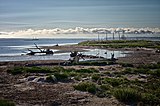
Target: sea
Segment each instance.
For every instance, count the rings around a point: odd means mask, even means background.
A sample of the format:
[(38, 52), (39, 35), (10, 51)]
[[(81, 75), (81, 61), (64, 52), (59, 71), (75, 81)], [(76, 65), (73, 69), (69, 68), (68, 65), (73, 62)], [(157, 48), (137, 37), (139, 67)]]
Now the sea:
[[(73, 38), (66, 39), (68, 38), (63, 39), (61, 38), (57, 39), (59, 38), (51, 39), (53, 38), (47, 39), (30, 39), (16, 38), (12, 39), (6, 38), (2, 38), (4, 39), (0, 39), (0, 62), (13, 61), (20, 61), (37, 60), (68, 60), (70, 57), (70, 52), (62, 53), (56, 53), (52, 55), (41, 55), (29, 56), (25, 54), (28, 52), (28, 48), (36, 48), (34, 44), (34, 43), (38, 45), (39, 46), (54, 46), (58, 44), (59, 45), (66, 45), (77, 44), (80, 42), (88, 40), (97, 40), (97, 38), (80, 38), (76, 39), (76, 38), (71, 39)], [(82, 52), (82, 54), (91, 55), (97, 56), (97, 55), (105, 58), (109, 58), (111, 57), (111, 53), (114, 53), (116, 58), (120, 57), (124, 57), (130, 51), (113, 51), (102, 49), (89, 49), (85, 52)], [(141, 36), (143, 37), (129, 37), (126, 39), (141, 40), (149, 40), (160, 41), (160, 37), (156, 36), (148, 37)], [(111, 40), (112, 38), (113, 37), (109, 37), (108, 40)], [(56, 50), (51, 50), (54, 51), (58, 51)], [(117, 39), (119, 38), (114, 38)], [(102, 40), (104, 40), (103, 38)]]

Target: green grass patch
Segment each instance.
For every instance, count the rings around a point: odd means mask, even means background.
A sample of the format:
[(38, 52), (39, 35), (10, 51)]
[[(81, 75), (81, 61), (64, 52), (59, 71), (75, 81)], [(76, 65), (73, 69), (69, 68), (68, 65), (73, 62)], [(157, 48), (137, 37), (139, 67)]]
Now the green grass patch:
[(138, 103), (141, 99), (141, 93), (140, 95), (139, 91), (136, 90), (131, 88), (118, 88), (113, 90), (113, 95), (120, 101), (127, 104), (134, 104)]
[(74, 65), (78, 65), (91, 66), (100, 66), (111, 65), (116, 64), (116, 63), (112, 61), (106, 61), (108, 60), (104, 61), (87, 61), (71, 64)]
[(96, 85), (94, 83), (90, 82), (84, 82), (80, 83), (76, 85), (72, 86), (77, 90), (90, 92), (88, 93), (94, 93), (92, 94), (96, 93)]
[(56, 77), (54, 75), (50, 75), (46, 77), (46, 79), (48, 82), (52, 82), (52, 83), (57, 81)]
[(75, 71), (78, 73), (97, 73), (99, 71), (93, 68), (88, 68), (90, 69), (80, 69)]
[(63, 81), (68, 80), (68, 74), (64, 73), (54, 73), (54, 75), (58, 81)]
[(0, 106), (16, 106), (14, 102), (7, 100), (0, 100)]
[(7, 70), (7, 72), (13, 74), (13, 75), (25, 73), (52, 73), (52, 72), (49, 68), (43, 67), (15, 67), (12, 69)]
[(121, 67), (134, 67), (134, 65), (130, 63), (118, 63), (123, 66)]
[(93, 81), (97, 81), (101, 78), (100, 74), (93, 74), (91, 77)]
[(160, 42), (158, 41), (154, 41), (140, 40), (110, 40), (108, 41), (85, 41), (78, 44), (78, 45), (89, 46), (102, 46), (108, 48), (108, 47), (113, 48), (124, 48), (126, 47), (131, 48), (140, 47), (155, 48), (159, 48)]
[(114, 87), (116, 87), (123, 84), (128, 84), (129, 82), (129, 80), (121, 78), (104, 78), (102, 82), (105, 84), (109, 84), (113, 86)]

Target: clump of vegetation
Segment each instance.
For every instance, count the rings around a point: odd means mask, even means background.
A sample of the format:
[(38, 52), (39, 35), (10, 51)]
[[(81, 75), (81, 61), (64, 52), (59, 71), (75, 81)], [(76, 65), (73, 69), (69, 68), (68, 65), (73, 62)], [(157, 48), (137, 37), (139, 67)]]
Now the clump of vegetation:
[(122, 84), (127, 84), (129, 81), (127, 79), (115, 78), (104, 78), (102, 82), (105, 84), (110, 84), (114, 87), (116, 87)]
[(63, 81), (68, 80), (68, 74), (64, 73), (55, 73), (54, 75), (58, 81)]
[(153, 71), (152, 71), (151, 75), (153, 75), (157, 77), (160, 77), (160, 69), (158, 69)]
[(98, 71), (98, 70), (91, 68), (89, 69), (81, 69), (75, 71), (78, 73), (97, 73)]
[(120, 63), (120, 65), (122, 65), (124, 67), (134, 67), (134, 65), (130, 63)]
[(155, 106), (159, 104), (160, 102), (160, 100), (158, 99), (159, 98), (154, 95), (149, 93), (145, 93), (143, 94), (142, 95), (142, 102), (143, 104), (147, 104), (151, 106)]
[[(156, 64), (141, 65), (137, 66), (133, 66), (132, 64), (124, 63), (120, 64), (122, 65), (124, 70), (111, 72), (106, 70), (101, 71), (99, 74), (99, 70), (91, 68), (87, 69), (77, 69), (69, 68), (71, 69), (66, 69), (62, 67), (54, 67), (50, 68), (42, 67), (16, 67), (12, 69), (9, 69), (8, 72), (13, 74), (13, 75), (25, 73), (45, 73), (48, 75), (45, 79), (49, 82), (64, 81), (69, 81), (70, 78), (74, 79), (77, 81), (84, 81), (73, 86), (77, 90), (89, 92), (96, 95), (98, 97), (109, 97), (112, 95), (122, 102), (128, 104), (136, 105), (137, 103), (141, 103), (144, 105), (148, 104), (149, 105), (156, 105), (160, 104), (160, 75), (160, 62)], [(131, 79), (127, 79), (126, 75), (128, 75), (135, 76), (133, 75), (140, 76), (135, 79), (135, 80)], [(143, 79), (144, 79), (144, 81), (138, 79), (139, 77)]]
[(160, 42), (158, 41), (154, 41), (140, 40), (110, 40), (108, 41), (87, 41), (79, 43), (78, 45), (89, 46), (102, 46), (108, 48), (108, 47), (113, 48), (126, 48), (124, 47), (132, 48), (139, 47), (154, 48), (159, 48)]
[(106, 97), (110, 97), (111, 95), (110, 91), (112, 87), (108, 84), (101, 84), (103, 85), (99, 85), (97, 89), (98, 89), (96, 93), (96, 96), (101, 98)]
[(133, 104), (138, 103), (141, 99), (141, 95), (137, 90), (130, 88), (118, 88), (113, 90), (113, 94), (118, 100), (127, 104)]
[(96, 85), (94, 83), (90, 82), (83, 82), (81, 83), (80, 83), (76, 85), (74, 85), (74, 88), (77, 90), (90, 92), (88, 93), (94, 93), (92, 94), (96, 93)]
[(50, 75), (46, 77), (47, 82), (52, 82), (52, 83), (57, 81), (56, 77), (54, 75)]
[(16, 106), (14, 102), (6, 100), (0, 100), (0, 106)]
[(93, 74), (91, 78), (92, 78), (93, 81), (96, 81), (100, 79), (100, 77), (101, 79), (100, 74)]
[(110, 65), (117, 64), (115, 62), (111, 61), (87, 61), (83, 62), (75, 63), (72, 65), (78, 65), (91, 66), (101, 66)]
[(24, 67), (24, 71), (28, 73), (51, 73), (52, 72), (49, 68), (43, 67)]
[(24, 68), (22, 67), (15, 67), (12, 69), (8, 69), (7, 72), (10, 73), (14, 75), (21, 74), (24, 72)]
[(150, 69), (159, 69), (160, 67), (160, 63), (159, 62), (156, 64), (151, 64), (141, 65), (136, 68)]
[(15, 67), (12, 69), (10, 69), (6, 71), (14, 75), (18, 74), (27, 73), (52, 73), (52, 72), (49, 68), (43, 67)]
[(121, 72), (120, 73), (124, 75), (125, 74), (149, 74), (153, 73), (150, 69), (136, 68), (127, 68)]

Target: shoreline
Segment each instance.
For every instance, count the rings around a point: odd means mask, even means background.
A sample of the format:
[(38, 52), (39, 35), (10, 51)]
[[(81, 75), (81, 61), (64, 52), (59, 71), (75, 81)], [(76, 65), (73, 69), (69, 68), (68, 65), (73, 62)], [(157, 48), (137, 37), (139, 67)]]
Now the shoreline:
[[(70, 45), (71, 46), (47, 47), (50, 48), (55, 48), (60, 50), (64, 52), (71, 50), (81, 50), (90, 48), (91, 49), (103, 49), (127, 51), (133, 51), (129, 53), (128, 52), (127, 56), (118, 58), (115, 64), (109, 64), (106, 62), (101, 62), (99, 65), (97, 63), (101, 61), (95, 61), (95, 64), (73, 64), (64, 66), (59, 64), (65, 62), (64, 60), (42, 60), (20, 61), (4, 62), (0, 62), (0, 83), (0, 100), (8, 100), (12, 101), (17, 105), (35, 105), (39, 106), (44, 105), (52, 105), (71, 106), (75, 105), (94, 106), (105, 106), (106, 104), (112, 106), (122, 106), (126, 105), (124, 101), (119, 100), (114, 94), (117, 90), (127, 90), (126, 94), (126, 95), (130, 95), (130, 91), (128, 94), (128, 90), (134, 90), (136, 93), (138, 88), (144, 89), (139, 85), (139, 83), (143, 84), (144, 88), (152, 91), (149, 95), (153, 95), (155, 90), (145, 87), (147, 85), (151, 85), (150, 80), (157, 83), (160, 81), (157, 76), (154, 72), (158, 72), (160, 65), (160, 53), (156, 53), (155, 49), (141, 48), (117, 48), (119, 49), (112, 48), (108, 48), (88, 46)], [(145, 98), (141, 95), (142, 98), (144, 98), (143, 103), (146, 103), (151, 100), (154, 105), (154, 98)], [(142, 90), (137, 93), (147, 94), (149, 93)], [(83, 83), (86, 87), (81, 86), (83, 89), (75, 88), (81, 85)], [(146, 72), (146, 68), (151, 67), (151, 69), (147, 70), (149, 72)], [(88, 86), (93, 89), (88, 90)], [(102, 65), (101, 63), (106, 63), (108, 64)], [(152, 70), (152, 64), (154, 67)], [(135, 95), (136, 97), (140, 95)], [(159, 101), (156, 103), (160, 103)], [(158, 92), (158, 90), (155, 91)]]
[[(81, 51), (87, 51), (82, 49), (104, 49), (114, 51), (132, 51), (128, 53), (124, 53), (127, 55), (124, 57), (118, 57), (118, 62), (123, 62), (136, 64), (141, 63), (141, 64), (146, 62), (147, 64), (157, 62), (160, 60), (160, 55), (159, 53), (155, 53), (155, 49), (139, 48), (117, 48), (119, 49), (112, 48), (108, 48), (94, 47), (80, 46), (74, 45), (65, 46), (67, 45), (63, 46), (59, 46), (57, 47), (55, 46), (44, 47), (42, 48), (58, 49), (60, 50), (56, 53), (63, 53), (70, 52), (70, 50)], [(17, 65), (34, 64), (59, 64), (59, 63), (67, 61), (68, 60), (51, 59), (53, 60), (28, 60), (20, 61), (22, 60), (18, 61), (0, 61), (0, 66), (5, 65), (15, 66)], [(142, 61), (143, 59), (143, 63)]]

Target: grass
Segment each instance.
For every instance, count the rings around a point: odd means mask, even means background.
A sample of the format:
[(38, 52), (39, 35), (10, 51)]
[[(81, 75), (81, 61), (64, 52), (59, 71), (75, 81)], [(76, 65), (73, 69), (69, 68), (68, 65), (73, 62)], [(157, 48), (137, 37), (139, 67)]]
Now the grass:
[(0, 100), (0, 106), (16, 106), (14, 102), (7, 100)]
[(108, 60), (104, 61), (87, 61), (71, 64), (74, 65), (78, 65), (91, 66), (100, 66), (111, 65), (116, 64), (116, 63), (112, 61), (106, 61)]
[(68, 74), (64, 73), (55, 73), (54, 75), (58, 81), (63, 81), (68, 80)]
[(7, 70), (7, 72), (12, 74), (15, 75), (25, 73), (51, 73), (52, 72), (49, 68), (43, 67), (15, 67), (12, 69)]
[(116, 87), (120, 85), (129, 83), (130, 82), (126, 79), (118, 78), (104, 78), (102, 82), (104, 83), (102, 84), (109, 84), (114, 87)]
[(154, 48), (159, 48), (160, 42), (158, 41), (154, 41), (140, 40), (110, 40), (108, 41), (85, 41), (78, 44), (78, 45), (89, 46), (102, 46), (108, 48), (108, 47), (113, 48), (126, 48), (124, 47), (132, 48), (139, 47)]
[(92, 68), (88, 68), (90, 69), (81, 69), (75, 71), (78, 73), (97, 73), (98, 71)]
[(134, 104), (138, 103), (141, 99), (141, 95), (137, 90), (130, 88), (118, 88), (113, 90), (113, 94), (118, 100), (127, 104)]
[(96, 85), (94, 83), (90, 82), (84, 82), (80, 83), (76, 85), (72, 86), (77, 90), (90, 92), (88, 93), (94, 93), (92, 94), (96, 93)]
[(100, 75), (101, 74), (93, 74), (91, 77), (93, 81), (97, 81), (101, 78)]
[(46, 77), (46, 80), (49, 82), (53, 82), (51, 83), (56, 82), (57, 82), (57, 80), (55, 76), (54, 75), (50, 75)]
[(141, 99), (142, 103), (147, 104), (150, 106), (157, 106), (160, 102), (160, 100), (158, 99), (159, 98), (154, 95), (149, 93), (144, 93), (143, 95), (142, 93)]
[(127, 63), (118, 63), (123, 66), (121, 67), (134, 67), (133, 64)]
[[(146, 105), (152, 106), (160, 104), (160, 62), (159, 63), (135, 66), (131, 65), (133, 64), (123, 63), (121, 64), (123, 68), (122, 70), (117, 71), (113, 72), (108, 70), (104, 70), (100, 72), (99, 71), (98, 69), (88, 68), (90, 69), (74, 69), (72, 68), (66, 69), (62, 67), (49, 67), (51, 68), (43, 67), (16, 67), (12, 69), (8, 70), (8, 72), (13, 74), (13, 75), (25, 73), (46, 73), (48, 82), (63, 81), (69, 81), (69, 79), (73, 78), (79, 84), (75, 84), (73, 87), (77, 90), (88, 92), (93, 94), (97, 96), (98, 97), (110, 97), (111, 95), (118, 99), (119, 101), (124, 103), (127, 104), (135, 105), (139, 103), (143, 103), (141, 104)], [(129, 80), (125, 77), (129, 75), (133, 76), (136, 75), (136, 76), (141, 74), (147, 76), (143, 78), (145, 78), (147, 82), (141, 81), (138, 78), (134, 80), (133, 79)], [(83, 83), (82, 81), (83, 78)]]

